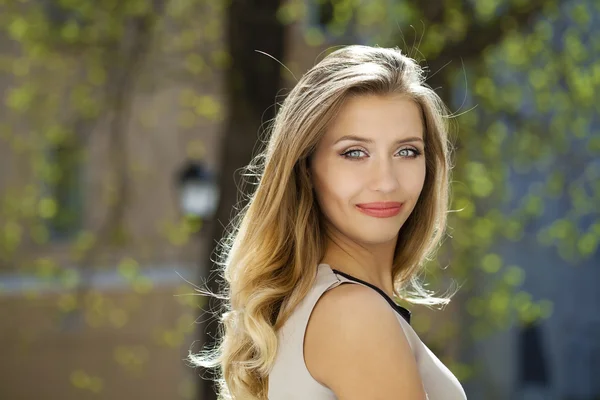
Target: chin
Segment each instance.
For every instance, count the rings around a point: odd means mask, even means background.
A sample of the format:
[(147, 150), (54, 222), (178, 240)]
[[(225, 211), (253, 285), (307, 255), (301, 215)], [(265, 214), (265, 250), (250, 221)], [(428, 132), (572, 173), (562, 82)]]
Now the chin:
[(389, 243), (391, 241), (395, 241), (398, 236), (399, 229), (394, 231), (386, 232), (380, 229), (378, 230), (374, 229), (373, 232), (369, 232), (368, 230), (363, 228), (359, 237), (358, 235), (358, 240), (363, 243), (372, 245)]

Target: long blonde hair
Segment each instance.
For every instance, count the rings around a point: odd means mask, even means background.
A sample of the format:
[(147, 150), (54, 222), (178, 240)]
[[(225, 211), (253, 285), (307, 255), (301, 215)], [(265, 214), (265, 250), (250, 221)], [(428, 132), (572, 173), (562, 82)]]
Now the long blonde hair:
[(195, 365), (216, 369), (220, 399), (267, 399), (268, 374), (275, 360), (278, 344), (277, 333), (312, 286), (318, 264), (324, 255), (325, 242), (323, 220), (314, 195), (308, 172), (309, 159), (329, 123), (349, 96), (372, 94), (380, 95), (399, 94), (408, 96), (420, 106), (424, 120), (426, 156), (426, 178), (420, 197), (413, 211), (399, 232), (393, 267), (394, 286), (397, 293), (409, 302), (432, 304), (448, 303), (448, 299), (433, 297), (419, 282), (418, 276), (426, 260), (430, 259), (438, 248), (445, 229), (448, 208), (450, 164), (449, 160), (450, 146), (447, 137), (447, 113), (443, 103), (434, 91), (426, 85), (422, 68), (398, 49), (353, 45), (336, 50), (327, 56), (304, 75), (285, 99), (274, 120), (267, 147), (245, 168), (258, 176), (257, 185), (247, 204), (232, 221), (227, 234), (219, 243), (219, 264), (226, 286), (219, 297), (225, 300), (224, 309), (220, 317), (220, 341), (214, 349), (203, 350), (200, 354), (190, 354), (189, 359)]

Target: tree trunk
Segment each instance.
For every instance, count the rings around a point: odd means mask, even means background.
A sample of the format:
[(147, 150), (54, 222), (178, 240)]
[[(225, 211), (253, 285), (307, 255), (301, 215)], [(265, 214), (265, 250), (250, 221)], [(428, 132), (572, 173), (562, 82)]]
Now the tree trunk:
[[(210, 250), (214, 249), (215, 244), (222, 238), (224, 231), (235, 211), (233, 208), (238, 198), (238, 176), (234, 176), (238, 170), (249, 163), (257, 146), (258, 133), (262, 123), (274, 117), (276, 95), (282, 84), (280, 65), (274, 60), (255, 51), (258, 50), (266, 53), (281, 61), (284, 55), (284, 26), (277, 20), (276, 13), (280, 5), (280, 0), (232, 0), (227, 13), (227, 46), (233, 63), (226, 73), (226, 109), (228, 114), (224, 129), (219, 171), (219, 184), (221, 195), (214, 222), (211, 226)], [(201, 343), (211, 349), (216, 344), (218, 323), (212, 319), (200, 325)], [(217, 400), (213, 381), (200, 379), (199, 396), (201, 400)], [(207, 284), (211, 291), (218, 291), (218, 274), (214, 271), (211, 259), (216, 259), (208, 253)], [(210, 299), (205, 308), (206, 311), (217, 310), (221, 305), (217, 299)], [(201, 376), (208, 376), (207, 371), (201, 371)]]

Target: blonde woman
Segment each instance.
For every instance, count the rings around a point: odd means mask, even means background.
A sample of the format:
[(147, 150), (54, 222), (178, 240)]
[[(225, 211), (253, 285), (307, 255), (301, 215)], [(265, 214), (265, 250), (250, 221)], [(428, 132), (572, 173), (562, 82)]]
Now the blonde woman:
[(233, 222), (233, 228), (221, 243), (221, 264), (227, 287), (223, 295), (227, 308), (221, 316), (222, 338), (218, 347), (189, 357), (197, 365), (217, 368), (221, 399), (317, 400), (344, 399), (461, 400), (467, 398), (458, 380), (421, 341), (410, 325), (410, 312), (396, 303), (395, 297), (415, 303), (448, 303), (448, 299), (431, 298), (416, 279), (426, 258), (434, 253), (445, 230), (450, 169), (445, 108), (438, 96), (425, 83), (421, 67), (399, 50), (362, 46), (347, 46), (328, 55), (303, 76), (284, 101), (274, 121), (266, 148), (247, 169), (259, 173), (259, 182), (248, 203)]

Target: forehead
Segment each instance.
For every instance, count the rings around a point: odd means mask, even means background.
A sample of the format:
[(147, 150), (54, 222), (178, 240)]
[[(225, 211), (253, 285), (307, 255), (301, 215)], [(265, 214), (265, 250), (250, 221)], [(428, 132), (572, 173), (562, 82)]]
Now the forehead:
[(362, 95), (351, 97), (347, 99), (327, 128), (324, 139), (325, 142), (333, 142), (342, 136), (349, 134), (355, 134), (377, 140), (377, 138), (386, 138), (395, 139), (407, 136), (423, 136), (423, 122), (421, 109), (416, 101), (406, 96), (397, 96)]

